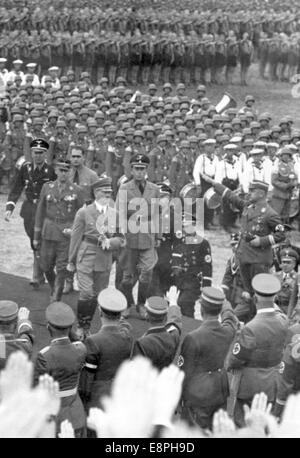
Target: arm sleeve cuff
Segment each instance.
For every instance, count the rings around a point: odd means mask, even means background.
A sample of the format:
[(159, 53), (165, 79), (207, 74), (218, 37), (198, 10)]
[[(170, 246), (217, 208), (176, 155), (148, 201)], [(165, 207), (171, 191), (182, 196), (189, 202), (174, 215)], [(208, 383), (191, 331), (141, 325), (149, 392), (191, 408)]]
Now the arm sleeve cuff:
[(276, 402), (278, 405), (285, 406), (286, 402), (286, 401), (280, 399), (276, 399)]

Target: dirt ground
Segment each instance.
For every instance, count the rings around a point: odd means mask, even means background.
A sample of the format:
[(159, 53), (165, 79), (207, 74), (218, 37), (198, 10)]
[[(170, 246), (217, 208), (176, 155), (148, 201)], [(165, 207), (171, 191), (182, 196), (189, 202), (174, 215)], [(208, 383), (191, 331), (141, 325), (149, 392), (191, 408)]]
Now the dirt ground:
[[(214, 103), (220, 101), (225, 91), (230, 92), (237, 102), (239, 107), (242, 107), (245, 95), (252, 94), (256, 100), (256, 107), (259, 112), (268, 111), (273, 117), (273, 122), (277, 123), (284, 115), (290, 115), (294, 118), (295, 126), (300, 128), (300, 119), (298, 115), (300, 104), (300, 99), (292, 97), (292, 85), (288, 83), (271, 82), (257, 78), (257, 67), (255, 64), (251, 69), (248, 79), (248, 87), (241, 87), (238, 83), (238, 75), (236, 75), (235, 84), (229, 87), (223, 86), (215, 86), (208, 88), (207, 93), (208, 98)], [(0, 195), (0, 271), (30, 278), (31, 277), (32, 255), (30, 248), (28, 239), (25, 234), (23, 226), (23, 222), (19, 215), (20, 205), (20, 201), (17, 206), (10, 223), (4, 222), (4, 216), (6, 197), (5, 195)], [(212, 246), (213, 260), (213, 278), (215, 284), (220, 284), (225, 267), (226, 261), (230, 254), (229, 235), (220, 229), (216, 231), (209, 231), (205, 234)], [(188, 89), (189, 96), (193, 96), (193, 89)]]

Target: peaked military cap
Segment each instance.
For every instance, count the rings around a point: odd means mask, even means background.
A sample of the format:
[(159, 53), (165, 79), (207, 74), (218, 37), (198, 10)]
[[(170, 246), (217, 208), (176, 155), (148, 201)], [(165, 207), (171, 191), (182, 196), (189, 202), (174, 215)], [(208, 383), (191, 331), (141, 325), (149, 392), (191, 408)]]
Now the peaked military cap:
[(201, 305), (208, 311), (212, 311), (210, 312), (216, 313), (220, 312), (222, 308), (224, 300), (225, 300), (225, 296), (222, 290), (214, 287), (205, 287), (202, 289), (201, 300)]
[(102, 310), (112, 313), (120, 313), (127, 308), (127, 301), (123, 293), (116, 289), (109, 287), (104, 289), (99, 293), (98, 298), (98, 304)]
[(9, 322), (13, 320), (17, 317), (18, 313), (18, 307), (17, 303), (14, 302), (9, 300), (1, 300), (0, 303), (0, 321), (3, 322)]
[(43, 150), (47, 151), (49, 147), (49, 145), (47, 141), (41, 138), (37, 138), (37, 139), (32, 140), (30, 144), (30, 148), (39, 149), (39, 150)]
[(135, 154), (130, 160), (130, 164), (133, 165), (137, 165), (146, 167), (149, 165), (150, 161), (148, 157), (149, 156), (147, 156), (143, 154)]
[(93, 191), (97, 190), (108, 191), (112, 191), (112, 179), (109, 177), (101, 177), (94, 183), (93, 183), (91, 187)]
[(46, 318), (47, 322), (58, 328), (63, 328), (61, 329), (67, 328), (72, 326), (75, 321), (75, 314), (70, 306), (62, 302), (53, 302), (47, 307), (46, 312)]
[(163, 315), (167, 313), (168, 309), (168, 302), (163, 298), (159, 296), (152, 296), (147, 299), (145, 303), (145, 308), (150, 312), (153, 314), (158, 315)]
[(257, 294), (268, 297), (269, 296), (273, 296), (279, 292), (281, 288), (281, 284), (279, 279), (273, 275), (268, 273), (262, 273), (254, 276), (252, 280), (252, 287)]

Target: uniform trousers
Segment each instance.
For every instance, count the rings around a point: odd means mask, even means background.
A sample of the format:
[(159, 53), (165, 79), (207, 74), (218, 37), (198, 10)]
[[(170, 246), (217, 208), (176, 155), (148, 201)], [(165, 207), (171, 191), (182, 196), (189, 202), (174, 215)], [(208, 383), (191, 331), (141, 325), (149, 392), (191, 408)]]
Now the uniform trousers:
[(35, 218), (36, 208), (36, 204), (26, 200), (23, 204), (21, 213), (21, 217), (23, 217), (23, 220), (25, 231), (30, 240), (30, 244), (33, 251), (34, 259), (33, 270), (33, 274), (32, 281), (38, 283), (44, 280), (43, 273), (42, 269), (41, 269), (39, 261), (38, 254), (34, 249), (33, 245), (34, 231)]
[[(54, 295), (54, 300), (59, 301), (61, 298), (64, 286), (64, 282), (66, 277), (67, 272), (66, 268), (68, 263), (68, 258), (69, 244), (70, 240), (66, 236), (66, 240), (57, 241), (53, 240), (42, 239), (40, 251), (40, 265), (43, 270)], [(56, 274), (55, 276), (54, 269), (56, 267)]]

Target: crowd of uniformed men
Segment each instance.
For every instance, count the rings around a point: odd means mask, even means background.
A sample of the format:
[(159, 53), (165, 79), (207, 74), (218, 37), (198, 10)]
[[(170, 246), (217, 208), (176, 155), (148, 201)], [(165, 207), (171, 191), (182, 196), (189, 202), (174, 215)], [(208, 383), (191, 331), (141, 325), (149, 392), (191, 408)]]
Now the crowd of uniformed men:
[[(10, 185), (5, 217), (8, 222), (18, 200), (25, 191), (21, 212), (34, 255), (32, 286), (37, 289), (47, 279), (50, 289), (50, 303), (45, 313), (52, 342), (39, 352), (35, 366), (35, 378), (48, 371), (60, 384), (61, 407), (57, 425), (66, 417), (70, 420), (79, 436), (85, 435), (85, 410), (99, 404), (99, 397), (107, 394), (121, 361), (138, 354), (149, 357), (156, 368), (161, 369), (173, 361), (179, 347), (182, 325), (181, 314), (191, 318), (200, 313), (204, 324), (184, 338), (178, 362), (186, 374), (179, 413), (189, 422), (210, 429), (214, 411), (225, 407), (229, 393), (236, 424), (243, 425), (242, 404), (250, 403), (255, 393), (265, 391), (276, 415), (280, 414), (288, 394), (299, 388), (298, 297), (297, 248), (288, 240), (299, 211), (300, 157), (300, 131), (294, 128), (292, 118), (287, 116), (274, 126), (271, 113), (257, 113), (253, 96), (247, 95), (240, 109), (228, 93), (216, 107), (206, 96), (206, 88), (203, 84), (196, 87), (192, 98), (187, 95), (184, 82), (173, 86), (167, 81), (160, 89), (152, 82), (144, 93), (130, 89), (124, 77), (118, 76), (113, 87), (104, 75), (93, 85), (89, 71), (82, 72), (77, 79), (71, 70), (61, 77), (60, 68), (53, 66), (39, 79), (36, 62), (27, 64), (25, 75), (23, 61), (15, 60), (11, 72), (6, 71), (6, 58), (2, 57), (0, 63), (4, 85), (1, 103), (1, 175)], [(228, 261), (221, 288), (212, 287), (212, 261), (210, 244), (199, 228), (196, 209), (198, 197), (204, 197), (204, 226), (212, 230), (217, 217), (224, 228), (231, 233), (232, 255)], [(20, 347), (31, 354), (33, 341), (32, 328), (24, 309), (17, 329), (18, 307), (6, 300), (0, 302), (0, 333), (11, 335), (6, 344), (6, 356)], [(144, 336), (135, 341), (126, 318), (137, 312), (140, 319), (149, 319), (151, 326)], [(78, 285), (77, 319), (69, 306), (60, 301), (72, 287), (75, 274)], [(100, 309), (102, 326), (98, 334), (90, 335), (90, 327), (97, 305)], [(178, 208), (169, 205), (173, 196), (182, 200), (191, 196), (192, 206)], [(116, 262), (115, 289), (108, 288), (113, 262)], [(134, 218), (137, 226), (147, 230), (131, 231), (127, 225)], [(137, 213), (129, 204), (137, 199), (141, 204)], [(138, 282), (137, 300), (132, 290)], [(278, 272), (273, 275), (269, 273), (273, 267)], [(180, 231), (175, 225), (180, 220)]]
[(9, 68), (15, 59), (21, 59), (26, 64), (36, 61), (39, 74), (43, 74), (51, 65), (60, 67), (62, 75), (66, 76), (69, 70), (74, 69), (77, 78), (83, 71), (88, 71), (94, 84), (103, 76), (108, 77), (110, 84), (114, 84), (117, 76), (121, 76), (134, 85), (138, 82), (144, 84), (166, 82), (191, 84), (191, 82), (209, 84), (232, 83), (235, 70), (240, 64), (240, 83), (246, 84), (247, 73), (252, 61), (259, 59), (260, 77), (265, 77), (266, 65), (270, 80), (288, 80), (296, 73), (299, 66), (299, 14), (296, 8), (283, 3), (274, 6), (262, 1), (250, 6), (244, 2), (238, 1), (227, 4), (221, 1), (213, 2), (196, 2), (186, 1), (179, 3), (165, 1), (157, 3), (105, 2), (86, 3), (70, 0), (65, 3), (58, 1), (43, 4), (32, 1), (13, 3), (1, 8), (0, 35), (0, 54), (8, 60)]

